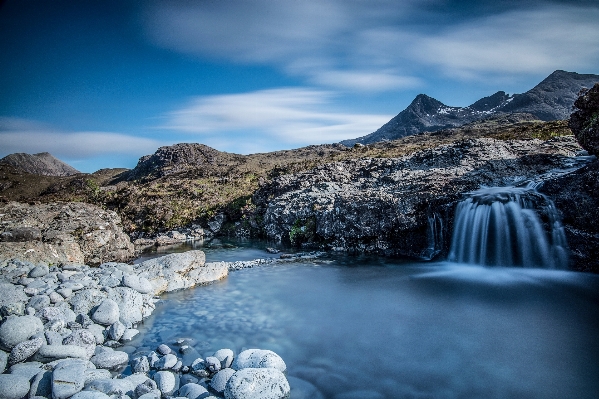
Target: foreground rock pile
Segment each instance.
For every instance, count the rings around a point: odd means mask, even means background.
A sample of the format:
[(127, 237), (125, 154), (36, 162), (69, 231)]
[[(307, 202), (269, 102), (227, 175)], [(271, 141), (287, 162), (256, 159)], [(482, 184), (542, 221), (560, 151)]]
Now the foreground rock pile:
[(136, 325), (153, 312), (159, 294), (215, 281), (227, 276), (229, 265), (221, 262), (206, 263), (203, 251), (191, 251), (157, 258), (135, 265), (111, 262), (96, 268), (78, 264), (52, 266), (13, 259), (5, 263), (0, 276), (0, 372), (0, 398), (13, 399), (43, 397), (54, 399), (124, 397), (149, 399), (177, 395), (193, 399), (208, 397), (208, 391), (229, 398), (280, 398), (289, 396), (289, 386), (283, 374), (286, 364), (273, 352), (255, 350), (242, 352), (236, 358), (231, 350), (222, 350), (203, 360), (185, 341), (178, 342), (180, 358), (167, 345), (161, 345), (156, 351), (136, 352), (132, 357), (118, 348), (132, 340), (138, 333)]

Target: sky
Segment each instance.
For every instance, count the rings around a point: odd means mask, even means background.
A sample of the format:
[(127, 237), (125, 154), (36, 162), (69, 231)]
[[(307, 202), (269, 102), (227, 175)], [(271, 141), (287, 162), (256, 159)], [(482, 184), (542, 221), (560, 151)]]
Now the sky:
[(501, 89), (511, 94), (526, 92), (556, 69), (599, 74), (599, 1), (431, 0), (68, 0), (0, 0), (0, 157), (16, 152), (35, 153), (47, 151), (85, 173), (108, 167), (133, 168), (141, 156), (155, 152), (158, 147), (183, 142), (202, 143), (223, 151), (245, 154), (303, 147), (312, 144), (333, 143), (370, 134), (409, 105), (416, 95), (423, 92), (450, 106), (466, 106)]

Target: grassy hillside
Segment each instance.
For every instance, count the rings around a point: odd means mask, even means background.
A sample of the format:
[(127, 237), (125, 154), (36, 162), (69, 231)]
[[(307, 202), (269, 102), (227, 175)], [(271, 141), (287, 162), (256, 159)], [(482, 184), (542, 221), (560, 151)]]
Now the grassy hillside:
[(82, 201), (97, 204), (117, 211), (122, 217), (126, 231), (142, 230), (152, 232), (188, 225), (193, 222), (203, 224), (217, 213), (224, 212), (230, 221), (239, 220), (246, 213), (252, 213), (251, 194), (262, 184), (279, 175), (303, 171), (325, 163), (355, 158), (372, 157), (400, 157), (423, 149), (430, 148), (468, 138), (489, 137), (502, 140), (523, 139), (545, 139), (572, 134), (565, 121), (544, 122), (532, 120), (529, 115), (506, 115), (469, 124), (462, 127), (406, 137), (398, 140), (348, 148), (341, 145), (316, 145), (293, 150), (247, 155), (235, 155), (216, 152), (215, 161), (211, 164), (162, 177), (126, 181), (125, 169), (104, 169), (92, 174), (80, 174), (68, 177), (47, 177), (20, 173), (7, 165), (0, 165), (0, 201), (44, 202), (55, 201)]

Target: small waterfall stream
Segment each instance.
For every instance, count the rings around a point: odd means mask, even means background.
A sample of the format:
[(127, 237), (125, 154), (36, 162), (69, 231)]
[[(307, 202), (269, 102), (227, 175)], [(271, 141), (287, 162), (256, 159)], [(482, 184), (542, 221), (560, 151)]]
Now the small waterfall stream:
[[(568, 262), (568, 252), (565, 233), (556, 209), (552, 201), (535, 190), (535, 185), (531, 183), (525, 187), (507, 187), (482, 189), (472, 193), (470, 197), (461, 202), (457, 207), (449, 259), (454, 262), (492, 266), (509, 266), (532, 267), (555, 269), (566, 269)], [(547, 230), (535, 209), (542, 209)]]

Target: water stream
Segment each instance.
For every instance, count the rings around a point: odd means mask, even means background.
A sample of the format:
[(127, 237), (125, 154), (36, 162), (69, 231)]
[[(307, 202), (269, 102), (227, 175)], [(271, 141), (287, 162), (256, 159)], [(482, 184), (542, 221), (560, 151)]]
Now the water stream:
[[(152, 349), (161, 342), (173, 343), (179, 337), (191, 337), (201, 355), (206, 357), (224, 346), (238, 353), (244, 348), (268, 348), (280, 354), (287, 363), (293, 398), (596, 398), (599, 386), (599, 276), (556, 270), (513, 268), (488, 268), (447, 262), (421, 263), (379, 258), (339, 256), (315, 262), (260, 267), (233, 272), (224, 281), (208, 286), (166, 295), (162, 304), (143, 326), (141, 336), (131, 344)], [(268, 256), (261, 244), (233, 249), (206, 249), (208, 260), (244, 259)], [(300, 393), (315, 389), (307, 396)]]

